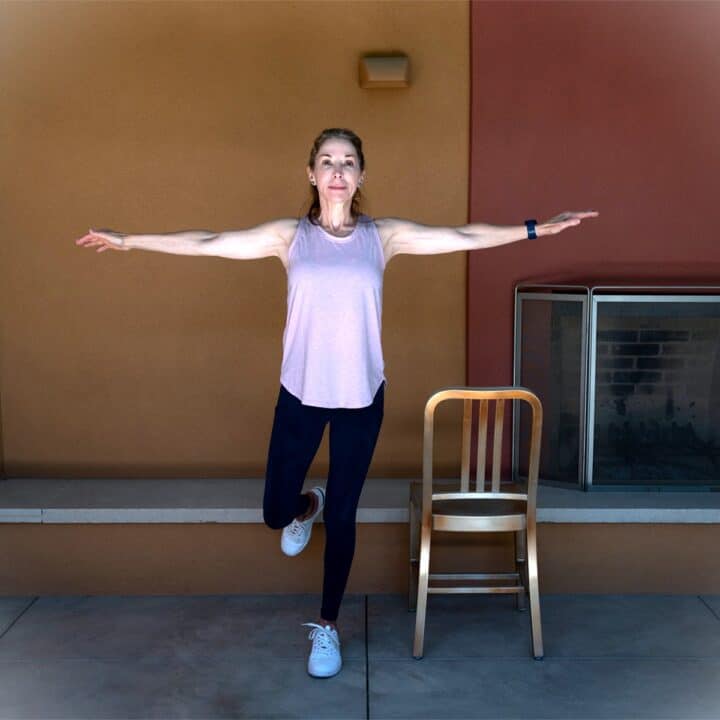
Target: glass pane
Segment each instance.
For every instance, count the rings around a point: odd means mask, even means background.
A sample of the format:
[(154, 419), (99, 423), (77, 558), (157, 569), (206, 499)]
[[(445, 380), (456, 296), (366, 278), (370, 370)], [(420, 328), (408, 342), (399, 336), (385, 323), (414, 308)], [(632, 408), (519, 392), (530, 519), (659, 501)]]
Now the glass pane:
[[(537, 394), (543, 405), (543, 438), (540, 461), (540, 479), (572, 484), (579, 483), (580, 409), (582, 322), (582, 302), (575, 300), (565, 300), (559, 295), (557, 301), (522, 299), (522, 333), (520, 345), (521, 372), (519, 383)], [(529, 448), (530, 412), (526, 407), (521, 414), (519, 437), (519, 472), (526, 477)]]
[(720, 474), (720, 401), (720, 302), (692, 302), (677, 300), (643, 302), (632, 298), (622, 302), (598, 302), (593, 469), (593, 485), (717, 485)]

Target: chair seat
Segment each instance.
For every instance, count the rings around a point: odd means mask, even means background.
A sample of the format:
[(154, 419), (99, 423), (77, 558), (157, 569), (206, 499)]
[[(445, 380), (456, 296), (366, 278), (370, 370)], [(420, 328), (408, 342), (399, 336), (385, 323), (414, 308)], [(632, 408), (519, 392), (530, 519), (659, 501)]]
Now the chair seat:
[(527, 504), (524, 500), (479, 498), (445, 499), (434, 500), (432, 504), (432, 514), (433, 528), (437, 530), (454, 531), (478, 531), (523, 530), (526, 526), (526, 510)]

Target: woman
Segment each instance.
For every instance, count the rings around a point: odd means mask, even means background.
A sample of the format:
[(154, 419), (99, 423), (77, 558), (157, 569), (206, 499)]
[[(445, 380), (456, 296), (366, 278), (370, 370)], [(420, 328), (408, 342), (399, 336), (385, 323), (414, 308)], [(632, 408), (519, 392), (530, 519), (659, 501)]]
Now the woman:
[[(282, 529), (281, 548), (287, 555), (297, 555), (307, 546), (314, 520), (323, 512), (326, 531), (322, 604), (319, 623), (307, 623), (313, 643), (308, 662), (308, 672), (317, 678), (335, 675), (342, 665), (336, 622), (354, 554), (357, 505), (383, 418), (385, 376), (381, 340), (382, 281), (385, 264), (398, 253), (431, 254), (480, 249), (559, 232), (599, 213), (592, 211), (563, 213), (542, 224), (527, 220), (525, 225), (506, 227), (475, 224), (455, 228), (431, 227), (396, 218), (373, 219), (359, 212), (360, 189), (367, 178), (361, 140), (348, 129), (331, 128), (323, 131), (314, 142), (306, 169), (313, 200), (306, 217), (275, 220), (246, 230), (218, 232), (192, 231), (154, 235), (125, 235), (110, 231), (92, 231), (76, 241), (78, 245), (118, 250), (143, 249), (169, 253), (251, 259), (277, 255), (288, 273), (288, 301), (279, 392), (269, 447), (264, 498), (264, 518), (268, 527)], [(326, 424), (330, 424), (330, 464), (327, 485), (302, 494), (304, 479), (317, 450)]]

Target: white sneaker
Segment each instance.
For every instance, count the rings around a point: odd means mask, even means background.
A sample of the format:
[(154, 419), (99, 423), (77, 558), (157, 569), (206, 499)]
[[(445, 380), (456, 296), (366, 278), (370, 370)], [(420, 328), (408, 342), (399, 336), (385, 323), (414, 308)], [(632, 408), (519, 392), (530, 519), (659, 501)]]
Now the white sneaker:
[(316, 487), (310, 490), (318, 496), (318, 504), (315, 512), (307, 520), (301, 521), (295, 519), (287, 526), (283, 529), (281, 539), (281, 548), (284, 553), (289, 556), (294, 556), (300, 553), (307, 545), (311, 537), (312, 525), (315, 520), (323, 510), (325, 501), (325, 493), (322, 487)]
[(337, 631), (329, 625), (324, 626), (314, 623), (304, 623), (304, 626), (313, 627), (308, 637), (314, 641), (308, 660), (308, 672), (312, 677), (324, 678), (333, 676), (339, 672), (342, 666), (342, 661), (340, 649), (340, 643)]

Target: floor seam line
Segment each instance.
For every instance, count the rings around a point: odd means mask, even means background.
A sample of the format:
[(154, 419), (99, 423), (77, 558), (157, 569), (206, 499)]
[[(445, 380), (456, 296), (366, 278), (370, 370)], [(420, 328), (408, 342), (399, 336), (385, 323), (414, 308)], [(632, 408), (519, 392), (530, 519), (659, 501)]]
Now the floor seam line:
[(698, 598), (718, 621), (720, 621), (720, 615), (714, 610), (712, 606), (709, 605), (701, 595), (697, 595)]
[(3, 639), (21, 618), (39, 599), (39, 596), (35, 596), (33, 599), (17, 616), (0, 635), (0, 641)]
[(365, 706), (366, 720), (370, 720), (369, 691), (369, 635), (368, 612), (368, 596), (366, 593), (364, 600), (364, 605), (365, 615), (364, 619), (365, 633), (365, 671), (366, 681), (365, 685), (366, 701)]

